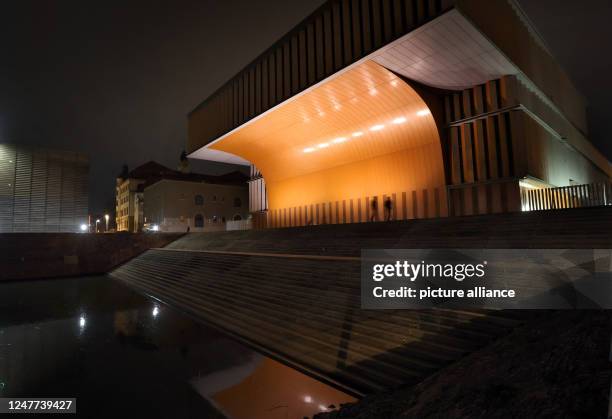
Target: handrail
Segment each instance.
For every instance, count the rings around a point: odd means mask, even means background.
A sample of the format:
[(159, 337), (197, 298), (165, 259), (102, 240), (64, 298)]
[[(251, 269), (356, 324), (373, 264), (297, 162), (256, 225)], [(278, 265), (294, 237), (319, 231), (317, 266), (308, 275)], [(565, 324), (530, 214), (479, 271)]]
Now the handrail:
[(595, 183), (551, 188), (521, 189), (521, 195), (522, 211), (528, 211), (592, 207), (612, 205), (612, 182), (599, 182)]

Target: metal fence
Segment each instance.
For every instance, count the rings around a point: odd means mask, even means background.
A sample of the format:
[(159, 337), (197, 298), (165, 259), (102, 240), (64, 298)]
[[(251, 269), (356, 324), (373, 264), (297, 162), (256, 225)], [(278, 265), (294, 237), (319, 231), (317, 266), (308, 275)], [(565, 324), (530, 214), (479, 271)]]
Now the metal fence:
[(593, 207), (612, 205), (612, 183), (607, 182), (551, 188), (531, 189), (525, 189), (521, 191), (522, 210), (524, 211)]

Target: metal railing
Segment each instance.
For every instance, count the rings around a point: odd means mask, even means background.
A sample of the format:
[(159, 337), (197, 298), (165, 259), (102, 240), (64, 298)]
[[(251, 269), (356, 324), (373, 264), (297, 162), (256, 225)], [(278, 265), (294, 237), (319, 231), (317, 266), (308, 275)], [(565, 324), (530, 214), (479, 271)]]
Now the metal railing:
[(400, 192), (332, 201), (286, 208), (272, 209), (265, 213), (265, 220), (260, 224), (256, 222), (258, 229), (261, 224), (273, 228), (333, 224), (357, 223), (394, 220), (404, 220), (420, 218), (433, 218), (447, 215), (444, 188), (433, 188)]
[(252, 223), (250, 219), (245, 219), (247, 220), (242, 219), (244, 220), (235, 220), (227, 221), (225, 225), (226, 225), (226, 231), (247, 230), (249, 230), (253, 228)]
[(612, 183), (608, 182), (597, 183), (551, 188), (525, 189), (521, 190), (521, 199), (523, 211), (545, 210), (556, 209), (579, 208), (603, 206), (612, 205)]

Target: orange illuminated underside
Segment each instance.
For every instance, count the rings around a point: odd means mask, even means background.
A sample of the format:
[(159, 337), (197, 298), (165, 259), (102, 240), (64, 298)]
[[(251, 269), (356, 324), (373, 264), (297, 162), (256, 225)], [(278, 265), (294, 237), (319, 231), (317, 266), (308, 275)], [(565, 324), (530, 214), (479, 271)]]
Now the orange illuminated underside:
[(334, 76), (302, 94), (280, 105), (211, 144), (207, 147), (236, 155), (254, 163), (261, 171), (267, 184), (269, 205), (271, 210), (388, 194), (435, 189), (442, 200), (444, 175), (439, 133), (434, 120), (426, 104), (411, 86), (383, 67), (371, 61), (366, 61)]

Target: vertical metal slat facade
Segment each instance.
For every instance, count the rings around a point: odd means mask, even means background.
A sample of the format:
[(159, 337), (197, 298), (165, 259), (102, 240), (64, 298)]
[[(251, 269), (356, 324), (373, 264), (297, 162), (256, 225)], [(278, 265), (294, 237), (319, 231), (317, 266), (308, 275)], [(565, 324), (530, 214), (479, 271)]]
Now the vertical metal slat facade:
[(87, 181), (89, 165), (87, 157), (79, 153), (53, 151), (11, 144), (0, 144), (0, 232), (78, 232), (80, 224), (87, 222), (88, 210)]

